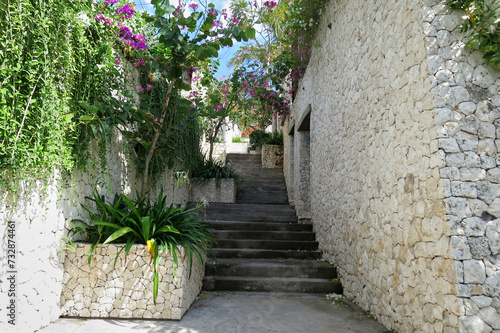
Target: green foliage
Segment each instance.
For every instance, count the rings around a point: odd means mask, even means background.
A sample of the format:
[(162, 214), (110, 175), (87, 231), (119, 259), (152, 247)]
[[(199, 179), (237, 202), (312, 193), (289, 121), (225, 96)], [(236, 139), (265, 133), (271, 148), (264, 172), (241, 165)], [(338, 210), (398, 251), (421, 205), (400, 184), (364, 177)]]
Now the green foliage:
[(92, 21), (91, 12), (92, 1), (46, 0), (8, 0), (0, 2), (0, 82), (0, 179), (5, 182), (8, 173), (11, 181), (13, 177), (41, 176), (50, 173), (55, 166), (70, 170), (77, 161), (85, 160), (88, 156), (86, 148), (88, 144), (89, 130), (80, 124), (88, 122), (80, 118), (87, 112), (78, 105), (78, 101), (94, 102), (100, 99), (108, 71), (104, 66), (110, 56), (110, 45), (113, 39), (109, 34), (101, 32)]
[(82, 206), (89, 214), (88, 221), (72, 220), (76, 223), (72, 233), (80, 237), (80, 241), (93, 243), (87, 259), (90, 263), (92, 256), (99, 244), (114, 243), (124, 243), (123, 248), (117, 253), (114, 264), (123, 250), (127, 256), (133, 244), (142, 244), (147, 245), (154, 266), (154, 297), (155, 305), (158, 292), (158, 278), (159, 258), (161, 253), (172, 253), (174, 264), (174, 277), (178, 266), (178, 260), (181, 253), (180, 246), (185, 249), (191, 273), (193, 255), (203, 264), (203, 256), (206, 252), (206, 248), (215, 242), (211, 234), (211, 230), (201, 223), (196, 214), (198, 207), (190, 208), (174, 207), (163, 194), (163, 189), (158, 195), (157, 199), (152, 204), (149, 194), (142, 197), (136, 191), (137, 199), (132, 200), (123, 194), (116, 194), (112, 203), (107, 203), (104, 197), (95, 190), (93, 198), (86, 197), (94, 203), (97, 209), (95, 211), (83, 205)]
[(215, 178), (217, 188), (221, 185), (223, 179), (234, 179), (235, 183), (240, 183), (243, 179), (241, 174), (240, 174), (229, 164), (225, 164), (224, 162), (211, 159), (206, 160), (202, 160), (198, 161), (198, 165), (194, 169), (190, 170), (191, 179), (195, 183), (201, 184), (211, 179)]
[(496, 66), (500, 64), (500, 1), (496, 0), (448, 0), (448, 5), (453, 9), (465, 12), (464, 21), (461, 25), (461, 32), (467, 33), (468, 41), (466, 45), (472, 49), (476, 49), (482, 52), (487, 64), (492, 64)]
[(282, 132), (269, 133), (262, 130), (255, 130), (249, 134), (250, 144), (250, 149), (255, 150), (256, 148), (266, 144), (277, 145), (283, 145), (283, 136)]
[(245, 140), (241, 137), (233, 137), (232, 140), (233, 143), (245, 143)]

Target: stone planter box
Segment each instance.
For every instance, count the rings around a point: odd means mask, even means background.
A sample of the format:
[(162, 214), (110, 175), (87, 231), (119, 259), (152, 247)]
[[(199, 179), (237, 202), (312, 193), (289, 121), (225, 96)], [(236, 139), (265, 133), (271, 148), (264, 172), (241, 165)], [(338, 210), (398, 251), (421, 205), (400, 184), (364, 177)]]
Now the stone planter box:
[(222, 179), (221, 185), (217, 188), (215, 179), (210, 179), (202, 184), (191, 184), (190, 194), (189, 199), (190, 202), (201, 202), (205, 200), (209, 202), (226, 203), (234, 203), (236, 200), (236, 185), (233, 179)]
[(283, 156), (284, 154), (283, 145), (263, 145), (262, 148), (261, 159), (262, 157), (262, 168), (283, 168)]
[(114, 258), (123, 245), (117, 244), (104, 244), (93, 257), (90, 266), (88, 262), (88, 254), (91, 244), (76, 243), (76, 252), (68, 252), (64, 265), (63, 288), (61, 299), (62, 315), (74, 317), (107, 318), (151, 318), (180, 320), (183, 315), (189, 308), (201, 291), (204, 274), (204, 268), (194, 257), (191, 276), (189, 279), (189, 266), (187, 258), (182, 264), (180, 256), (176, 281), (173, 275), (173, 260), (171, 255), (161, 257), (159, 266), (159, 288), (156, 306), (153, 301), (153, 268), (150, 264), (151, 258), (145, 245), (134, 245), (125, 260), (124, 250), (120, 255), (115, 267), (113, 267)]
[(226, 148), (226, 152), (229, 153), (240, 153), (245, 154), (248, 152), (249, 144), (247, 143), (238, 143), (228, 142)]

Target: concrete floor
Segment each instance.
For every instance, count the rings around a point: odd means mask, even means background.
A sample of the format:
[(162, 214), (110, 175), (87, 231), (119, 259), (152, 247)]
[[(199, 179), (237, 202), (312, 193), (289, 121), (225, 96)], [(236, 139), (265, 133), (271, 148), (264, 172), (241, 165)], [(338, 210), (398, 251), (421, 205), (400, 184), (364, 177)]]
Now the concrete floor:
[(277, 332), (285, 333), (296, 332), (318, 333), (327, 332), (352, 332), (365, 333), (388, 332), (386, 328), (369, 317), (358, 308), (350, 304), (334, 302), (328, 299), (323, 295), (297, 295), (270, 293), (203, 292), (180, 321), (162, 320), (91, 319), (69, 318), (61, 318), (49, 326), (38, 331), (42, 333), (78, 333), (82, 332), (131, 333), (153, 332), (172, 333), (252, 333)]

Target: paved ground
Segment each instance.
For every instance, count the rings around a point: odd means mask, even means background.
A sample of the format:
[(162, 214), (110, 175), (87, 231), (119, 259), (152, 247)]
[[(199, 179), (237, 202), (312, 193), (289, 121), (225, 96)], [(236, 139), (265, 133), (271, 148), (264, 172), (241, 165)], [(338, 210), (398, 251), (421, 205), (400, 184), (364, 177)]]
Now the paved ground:
[(263, 333), (267, 332), (284, 333), (301, 333), (346, 332), (369, 333), (388, 332), (383, 326), (368, 316), (355, 306), (331, 301), (322, 295), (296, 295), (267, 293), (203, 292), (184, 316), (181, 321), (157, 320), (91, 319), (62, 318), (38, 332), (43, 333), (81, 333), (103, 332), (110, 333), (210, 333)]

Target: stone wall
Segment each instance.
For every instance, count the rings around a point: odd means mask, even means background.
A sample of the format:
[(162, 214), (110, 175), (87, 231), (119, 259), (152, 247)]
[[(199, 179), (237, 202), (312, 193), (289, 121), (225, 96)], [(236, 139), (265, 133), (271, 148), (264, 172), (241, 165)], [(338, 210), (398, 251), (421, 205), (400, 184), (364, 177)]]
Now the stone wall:
[[(129, 157), (121, 136), (113, 136), (112, 142), (113, 150), (107, 154), (108, 170), (104, 175), (99, 172), (85, 173), (76, 172), (71, 175), (61, 175), (55, 174), (53, 178), (42, 182), (22, 183), (22, 188), (15, 200), (12, 193), (2, 190), (0, 201), (0, 234), (2, 238), (2, 245), (0, 249), (0, 303), (2, 307), (0, 311), (0, 330), (10, 332), (17, 328), (19, 332), (30, 332), (47, 325), (61, 315), (60, 304), (63, 276), (63, 266), (66, 253), (62, 246), (67, 242), (64, 237), (68, 235), (69, 223), (72, 219), (87, 217), (80, 205), (89, 203), (84, 196), (92, 196), (94, 185), (100, 185), (102, 194), (108, 193), (110, 200), (117, 191), (132, 195), (138, 183), (133, 162)], [(8, 302), (7, 295), (8, 286), (6, 278), (6, 221), (14, 221), (16, 225), (17, 257), (17, 317), (16, 328), (8, 324), (4, 306)], [(153, 196), (161, 185), (166, 195), (170, 195), (176, 183), (168, 171), (155, 182), (156, 186), (152, 190)], [(187, 185), (183, 185), (176, 193), (173, 201), (178, 204), (186, 204), (188, 193)]]
[(220, 187), (216, 185), (216, 179), (210, 179), (200, 184), (191, 184), (189, 194), (189, 202), (195, 202), (200, 203), (205, 201), (211, 203), (209, 202), (228, 203), (235, 203), (236, 199), (236, 185), (234, 179), (221, 179)]
[(117, 253), (123, 245), (107, 244), (98, 249), (89, 266), (87, 259), (91, 244), (77, 244), (76, 252), (68, 252), (65, 264), (65, 271), (63, 279), (63, 288), (61, 300), (62, 314), (66, 316), (100, 318), (143, 318), (174, 319), (179, 320), (188, 309), (201, 291), (204, 269), (194, 255), (191, 273), (190, 272), (188, 260), (181, 260), (185, 252), (182, 248), (179, 257), (179, 265), (174, 279), (173, 259), (171, 253), (167, 256), (161, 254), (159, 262), (159, 283), (158, 294), (155, 305), (153, 299), (153, 268), (151, 263), (151, 257), (145, 245), (133, 245), (125, 261), (124, 251), (120, 255), (114, 267), (114, 261)]
[(274, 168), (283, 169), (283, 145), (263, 145), (261, 154), (262, 164), (262, 168)]
[(439, 153), (441, 158), (440, 169), (440, 176), (444, 184), (446, 212), (451, 229), (450, 255), (454, 259), (457, 270), (456, 293), (464, 302), (465, 311), (459, 319), (460, 332), (481, 332), (500, 331), (500, 157), (500, 73), (485, 64), (480, 53), (464, 49), (464, 41), (456, 27), (462, 13), (452, 13), (441, 1), (430, 1), (430, 6), (424, 8), (424, 31), (428, 55), (429, 72), (432, 86), (431, 92), (434, 98), (435, 118), (437, 128)]
[[(316, 42), (322, 46), (315, 48), (304, 78), (299, 87), (288, 126), (295, 122), (294, 135), (285, 139), (285, 157), (295, 159), (284, 163), (291, 201), (297, 205), (307, 192), (310, 199), (312, 222), (325, 259), (337, 265), (346, 296), (371, 313), (388, 328), (401, 332), (487, 332), (500, 329), (499, 199), (498, 156), (500, 116), (498, 91), (499, 73), (484, 65), (480, 55), (467, 51), (456, 28), (458, 15), (446, 11), (445, 1), (428, 0), (374, 1), (355, 1), (340, 0), (329, 2), (322, 16)], [(305, 131), (298, 131), (297, 126), (311, 104), (310, 125), (310, 162), (301, 159)], [(301, 189), (300, 179), (310, 168), (310, 187)]]

